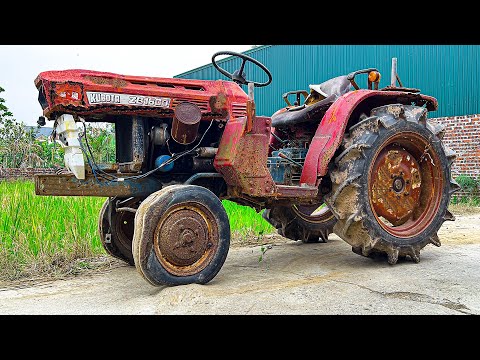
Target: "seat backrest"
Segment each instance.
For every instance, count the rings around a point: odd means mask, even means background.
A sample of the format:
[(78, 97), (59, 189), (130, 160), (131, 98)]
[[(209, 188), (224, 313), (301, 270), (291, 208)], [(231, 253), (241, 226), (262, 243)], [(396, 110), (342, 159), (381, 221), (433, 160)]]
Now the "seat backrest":
[(337, 98), (350, 91), (351, 85), (350, 81), (348, 80), (346, 75), (342, 75), (344, 76), (339, 76), (328, 80), (318, 85), (309, 85), (310, 88), (326, 98), (333, 95)]

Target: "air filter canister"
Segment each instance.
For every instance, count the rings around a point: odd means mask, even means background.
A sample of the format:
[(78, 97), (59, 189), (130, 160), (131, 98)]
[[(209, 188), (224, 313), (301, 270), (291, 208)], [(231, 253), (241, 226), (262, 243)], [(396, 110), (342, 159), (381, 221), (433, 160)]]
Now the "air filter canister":
[(174, 116), (172, 124), (171, 136), (178, 143), (186, 145), (191, 143), (195, 141), (200, 123), (201, 117), (201, 112), (200, 108), (196, 105), (192, 103), (186, 102), (182, 102), (176, 106), (174, 112)]

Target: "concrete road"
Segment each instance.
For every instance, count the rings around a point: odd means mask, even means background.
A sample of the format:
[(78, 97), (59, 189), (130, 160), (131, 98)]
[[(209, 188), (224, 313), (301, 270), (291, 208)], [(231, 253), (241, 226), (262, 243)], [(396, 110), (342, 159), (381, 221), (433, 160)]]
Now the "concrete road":
[(331, 241), (324, 244), (304, 244), (288, 241), (279, 242), (266, 252), (263, 261), (259, 262), (260, 247), (231, 248), (224, 267), (213, 281), (207, 285), (193, 285), (174, 287), (153, 287), (143, 280), (133, 267), (122, 266), (99, 274), (37, 284), (29, 287), (8, 287), (0, 289), (0, 314), (480, 314), (480, 244), (447, 244), (439, 248), (428, 245), (421, 254), (421, 261), (418, 265), (407, 260), (401, 261), (395, 266), (389, 266), (386, 262), (367, 259), (352, 253), (350, 247), (336, 236), (331, 236)]

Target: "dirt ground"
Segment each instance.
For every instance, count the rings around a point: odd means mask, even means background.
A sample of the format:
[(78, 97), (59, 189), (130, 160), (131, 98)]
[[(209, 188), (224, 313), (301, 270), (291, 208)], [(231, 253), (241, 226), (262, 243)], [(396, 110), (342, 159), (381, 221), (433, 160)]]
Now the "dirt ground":
[(439, 234), (442, 244), (440, 248), (429, 245), (421, 252), (421, 261), (418, 265), (408, 260), (400, 261), (396, 266), (390, 266), (384, 261), (367, 259), (352, 253), (350, 247), (333, 234), (329, 243), (305, 244), (286, 240), (277, 236), (270, 237), (272, 244), (259, 262), (260, 246), (235, 247), (230, 250), (226, 263), (215, 279), (207, 285), (192, 285), (173, 287), (152, 287), (133, 268), (114, 261), (109, 269), (56, 281), (28, 281), (0, 285), (0, 314), (480, 314), (480, 214), (464, 212), (453, 222), (445, 222)]

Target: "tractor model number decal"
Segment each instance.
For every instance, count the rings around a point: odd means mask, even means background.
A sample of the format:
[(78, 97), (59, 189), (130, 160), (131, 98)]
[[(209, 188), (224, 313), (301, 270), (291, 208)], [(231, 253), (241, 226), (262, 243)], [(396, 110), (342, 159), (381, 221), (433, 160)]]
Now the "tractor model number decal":
[(168, 108), (170, 105), (171, 99), (167, 98), (147, 96), (138, 95), (122, 94), (113, 93), (97, 92), (90, 92), (86, 92), (89, 104), (114, 104), (136, 106), (160, 107), (164, 108)]

